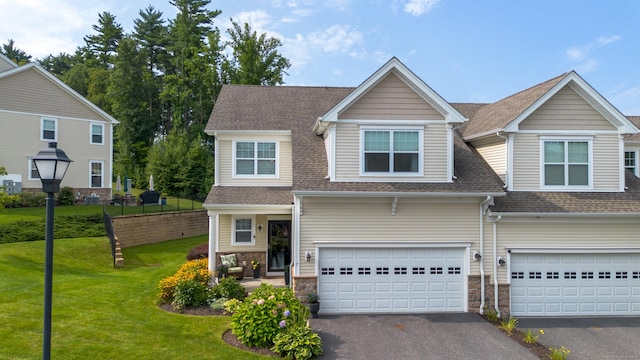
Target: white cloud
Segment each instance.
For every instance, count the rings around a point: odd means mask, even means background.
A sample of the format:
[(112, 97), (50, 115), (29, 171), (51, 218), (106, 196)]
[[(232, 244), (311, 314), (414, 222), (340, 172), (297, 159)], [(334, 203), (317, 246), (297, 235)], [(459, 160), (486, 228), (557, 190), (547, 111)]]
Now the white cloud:
[(414, 16), (419, 16), (429, 12), (440, 0), (409, 0), (404, 7), (404, 12)]
[(84, 43), (80, 34), (87, 34), (91, 32), (91, 24), (97, 21), (98, 13), (106, 10), (102, 8), (83, 5), (83, 9), (63, 0), (41, 1), (28, 0), (24, 1), (0, 0), (0, 25), (0, 42), (6, 43), (8, 39), (14, 39), (16, 47), (37, 58), (52, 54), (56, 55), (61, 52), (73, 53), (78, 46)]
[(591, 43), (581, 46), (572, 46), (565, 51), (566, 59), (574, 64), (576, 70), (581, 73), (588, 73), (596, 70), (599, 64), (597, 59), (595, 59), (593, 53), (597, 51), (598, 48), (605, 46), (618, 41), (622, 38), (620, 35), (614, 35), (610, 36), (601, 36)]
[(364, 37), (362, 33), (348, 25), (339, 25), (335, 24), (321, 31), (313, 32), (306, 35), (300, 34), (296, 34), (295, 38), (288, 38), (283, 40), (283, 54), (290, 59), (293, 67), (302, 67), (316, 57), (320, 57), (326, 54), (332, 55), (337, 54), (346, 55), (353, 58), (361, 58), (367, 54), (362, 48), (363, 39)]
[(615, 35), (607, 37), (603, 36), (602, 36), (597, 39), (598, 44), (603, 45), (609, 44), (617, 41), (621, 39), (621, 36), (619, 35)]

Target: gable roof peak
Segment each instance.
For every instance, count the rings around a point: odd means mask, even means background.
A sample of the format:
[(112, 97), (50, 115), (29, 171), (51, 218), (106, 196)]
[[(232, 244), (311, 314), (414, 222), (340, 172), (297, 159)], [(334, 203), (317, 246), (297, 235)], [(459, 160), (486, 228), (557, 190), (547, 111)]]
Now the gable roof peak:
[(422, 80), (397, 58), (393, 55), (389, 60), (370, 76), (360, 84), (357, 88), (334, 107), (319, 118), (314, 129), (321, 128), (320, 122), (336, 122), (340, 113), (356, 102), (370, 90), (391, 73), (398, 75), (417, 94), (439, 111), (444, 116), (447, 123), (463, 123), (468, 120)]

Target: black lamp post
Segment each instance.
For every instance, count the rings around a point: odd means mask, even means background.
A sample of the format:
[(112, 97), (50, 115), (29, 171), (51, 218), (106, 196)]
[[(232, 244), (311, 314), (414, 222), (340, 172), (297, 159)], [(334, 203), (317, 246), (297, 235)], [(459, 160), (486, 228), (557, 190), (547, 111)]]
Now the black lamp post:
[(51, 320), (52, 298), (53, 248), (54, 212), (54, 193), (60, 192), (60, 184), (72, 160), (68, 158), (66, 154), (61, 149), (57, 149), (57, 142), (50, 142), (47, 148), (41, 150), (33, 159), (41, 180), (43, 192), (47, 193), (46, 205), (45, 272), (44, 307), (43, 357), (44, 360), (49, 360), (51, 351)]

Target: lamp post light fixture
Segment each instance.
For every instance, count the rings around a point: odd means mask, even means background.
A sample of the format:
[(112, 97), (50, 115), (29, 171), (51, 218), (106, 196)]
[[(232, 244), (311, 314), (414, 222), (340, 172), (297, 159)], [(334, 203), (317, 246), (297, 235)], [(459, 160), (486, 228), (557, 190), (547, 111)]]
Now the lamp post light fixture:
[(45, 270), (44, 309), (43, 352), (43, 360), (49, 360), (51, 351), (51, 320), (52, 298), (53, 253), (54, 213), (54, 194), (60, 191), (60, 184), (67, 170), (70, 163), (72, 162), (62, 150), (57, 148), (57, 142), (49, 142), (48, 148), (42, 149), (33, 159), (42, 184), (42, 191), (47, 193), (46, 204)]

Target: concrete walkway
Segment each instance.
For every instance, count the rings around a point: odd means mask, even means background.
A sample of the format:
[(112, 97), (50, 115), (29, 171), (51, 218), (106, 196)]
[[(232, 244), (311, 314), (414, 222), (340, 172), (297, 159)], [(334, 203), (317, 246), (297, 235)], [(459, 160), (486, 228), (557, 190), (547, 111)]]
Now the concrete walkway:
[(250, 278), (246, 277), (239, 281), (243, 287), (244, 286), (247, 292), (251, 292), (257, 288), (262, 284), (260, 283), (265, 283), (270, 284), (275, 287), (285, 287), (284, 279), (283, 277), (273, 278)]

